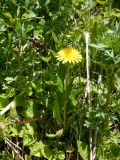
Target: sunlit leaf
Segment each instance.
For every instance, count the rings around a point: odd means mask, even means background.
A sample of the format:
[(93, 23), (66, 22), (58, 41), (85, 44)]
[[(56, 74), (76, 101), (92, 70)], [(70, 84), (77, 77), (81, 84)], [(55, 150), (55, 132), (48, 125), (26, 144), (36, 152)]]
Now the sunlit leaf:
[(13, 18), (10, 12), (6, 12), (5, 14), (4, 12), (4, 16), (10, 20), (12, 22), (13, 22)]
[(29, 19), (37, 17), (36, 16), (36, 15), (33, 11), (29, 11), (31, 12), (25, 13), (22, 15), (22, 19)]
[(65, 153), (63, 151), (59, 151), (58, 154), (58, 156), (59, 160), (64, 160), (65, 158)]
[(55, 134), (46, 134), (46, 136), (50, 138), (59, 137), (63, 134), (63, 129), (58, 130)]
[(88, 149), (87, 144), (86, 144), (81, 141), (77, 140), (77, 143), (78, 151), (80, 155), (83, 159), (84, 160), (88, 160)]
[(41, 149), (44, 145), (41, 141), (39, 142), (35, 142), (31, 148), (31, 149), (30, 155), (33, 155), (37, 157), (42, 157)]
[(110, 2), (103, 0), (96, 0), (96, 2), (102, 5), (109, 5), (110, 3)]
[(49, 147), (45, 145), (45, 146), (42, 147), (41, 150), (42, 155), (49, 160), (52, 160), (53, 155), (54, 155), (52, 151)]
[(50, 0), (46, 0), (45, 5), (48, 5), (50, 2)]

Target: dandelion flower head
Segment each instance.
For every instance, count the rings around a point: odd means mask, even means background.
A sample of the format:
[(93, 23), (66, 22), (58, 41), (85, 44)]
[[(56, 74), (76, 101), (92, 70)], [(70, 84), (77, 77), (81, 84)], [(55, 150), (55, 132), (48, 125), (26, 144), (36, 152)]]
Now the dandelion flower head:
[(62, 63), (77, 63), (81, 61), (82, 60), (82, 56), (76, 49), (70, 48), (67, 48), (60, 50), (57, 55), (56, 58), (57, 56), (57, 60), (62, 61)]

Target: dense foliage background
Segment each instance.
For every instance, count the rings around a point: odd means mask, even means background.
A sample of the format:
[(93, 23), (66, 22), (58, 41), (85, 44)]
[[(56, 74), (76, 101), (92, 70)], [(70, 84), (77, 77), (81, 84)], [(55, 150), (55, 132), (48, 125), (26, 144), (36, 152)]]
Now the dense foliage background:
[[(18, 159), (33, 160), (43, 159), (54, 160), (88, 160), (86, 159), (95, 160), (119, 160), (120, 154), (120, 122), (119, 124), (120, 116), (120, 2), (117, 0), (1, 0), (0, 3), (0, 108), (1, 112), (7, 105), (12, 105), (12, 109), (4, 113), (0, 112), (0, 160)], [(71, 66), (71, 78), (69, 85), (68, 97), (66, 111), (66, 124), (64, 130), (64, 113), (64, 82), (66, 74), (66, 66), (56, 60), (57, 53), (61, 48), (72, 47), (80, 51), (83, 57), (82, 62)], [(86, 69), (86, 53), (85, 32), (89, 32), (89, 59), (90, 81), (90, 94), (85, 98), (86, 80), (87, 82)]]

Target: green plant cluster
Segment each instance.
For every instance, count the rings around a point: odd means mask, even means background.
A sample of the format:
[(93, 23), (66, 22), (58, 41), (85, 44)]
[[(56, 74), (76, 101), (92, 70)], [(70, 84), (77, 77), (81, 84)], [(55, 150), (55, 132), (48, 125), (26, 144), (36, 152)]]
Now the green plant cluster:
[[(13, 159), (18, 160), (82, 160), (96, 160), (119, 160), (120, 154), (120, 81), (120, 2), (116, 0), (1, 0), (0, 3), (0, 160), (9, 160)], [(70, 47), (78, 49), (83, 57), (81, 62), (77, 64), (70, 64), (70, 76), (68, 80), (67, 76), (67, 66), (57, 61), (56, 56), (58, 51), (66, 47)], [(86, 53), (85, 32), (89, 32), (89, 52), (90, 88), (89, 95), (85, 96), (87, 79), (86, 60)], [(3, 109), (10, 104), (13, 105), (10, 109), (2, 114)], [(95, 157), (90, 157), (92, 148)], [(67, 84), (67, 96), (65, 93), (65, 84)], [(91, 140), (92, 138), (92, 147), (90, 149)]]

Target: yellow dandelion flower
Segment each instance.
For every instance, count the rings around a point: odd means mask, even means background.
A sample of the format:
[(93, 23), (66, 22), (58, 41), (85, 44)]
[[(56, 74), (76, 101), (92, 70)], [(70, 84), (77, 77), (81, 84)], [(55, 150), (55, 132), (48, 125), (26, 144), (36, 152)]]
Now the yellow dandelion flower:
[(57, 57), (56, 55), (57, 59), (58, 60), (63, 62), (61, 63), (77, 63), (81, 61), (82, 59), (82, 55), (80, 54), (79, 53), (76, 49), (70, 48), (66, 48), (64, 49), (63, 49), (59, 51)]

